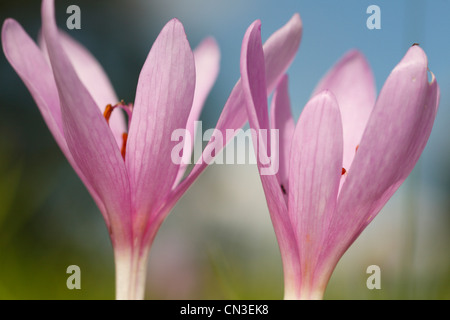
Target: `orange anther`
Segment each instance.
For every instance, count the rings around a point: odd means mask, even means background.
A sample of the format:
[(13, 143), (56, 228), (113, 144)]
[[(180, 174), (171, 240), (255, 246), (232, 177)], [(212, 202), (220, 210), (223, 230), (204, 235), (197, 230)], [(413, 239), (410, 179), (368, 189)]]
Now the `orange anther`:
[(103, 115), (107, 122), (109, 123), (109, 120), (111, 116), (113, 109), (114, 109), (111, 104), (108, 104), (106, 107), (104, 112)]
[(127, 133), (123, 133), (122, 136), (123, 141), (122, 144), (121, 153), (124, 160), (125, 160), (126, 148), (128, 135)]

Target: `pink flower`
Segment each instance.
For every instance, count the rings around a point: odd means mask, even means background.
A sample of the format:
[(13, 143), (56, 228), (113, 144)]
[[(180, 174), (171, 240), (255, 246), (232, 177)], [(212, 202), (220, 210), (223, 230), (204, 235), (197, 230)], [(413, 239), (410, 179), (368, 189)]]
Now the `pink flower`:
[[(264, 70), (265, 59), (261, 48), (260, 21), (255, 21), (248, 29), (243, 41), (241, 60), (241, 73), (250, 126), (254, 129), (279, 129), (280, 169), (276, 175), (260, 175), (282, 257), (285, 281), (285, 299), (321, 299), (333, 270), (343, 254), (378, 213), (411, 172), (422, 152), (429, 137), (439, 104), (439, 87), (434, 77), (428, 82), (427, 56), (419, 46), (412, 46), (387, 79), (377, 99), (371, 70), (363, 56), (358, 51), (351, 51), (331, 70), (319, 84), (311, 99), (306, 105), (296, 125), (291, 117), (287, 75), (279, 82), (272, 100), (270, 122), (265, 89), (266, 76)], [(271, 145), (261, 141), (260, 147), (271, 150)]]
[[(182, 24), (176, 19), (170, 20), (162, 30), (152, 47), (139, 77), (134, 105), (119, 102), (107, 77), (98, 63), (85, 48), (58, 30), (55, 21), (53, 0), (44, 0), (42, 4), (43, 40), (41, 49), (35, 44), (16, 21), (9, 19), (5, 21), (2, 31), (2, 42), (5, 55), (32, 95), (46, 123), (62, 151), (91, 194), (102, 214), (109, 229), (116, 261), (116, 298), (121, 299), (143, 299), (147, 258), (153, 240), (162, 222), (176, 203), (207, 166), (205, 162), (197, 163), (189, 174), (182, 180), (187, 166), (174, 164), (171, 160), (171, 151), (177, 143), (171, 140), (173, 130), (183, 128), (192, 133), (204, 102), (217, 76), (219, 65), (219, 51), (214, 40), (206, 39), (193, 53), (187, 40)], [(272, 90), (291, 63), (300, 42), (301, 28), (299, 17), (295, 16), (268, 40), (264, 50), (267, 60), (267, 80), (268, 90)], [(247, 120), (241, 84), (239, 80), (230, 96), (218, 121), (216, 129), (222, 131), (241, 128)], [(125, 110), (129, 117), (128, 126), (123, 115), (117, 108)]]

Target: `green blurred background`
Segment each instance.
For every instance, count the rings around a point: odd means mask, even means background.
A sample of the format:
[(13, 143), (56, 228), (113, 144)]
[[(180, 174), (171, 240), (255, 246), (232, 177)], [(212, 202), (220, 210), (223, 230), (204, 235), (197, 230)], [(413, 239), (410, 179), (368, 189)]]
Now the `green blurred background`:
[[(412, 43), (418, 42), (428, 55), (430, 70), (434, 72), (441, 89), (441, 105), (430, 140), (415, 170), (378, 216), (342, 258), (328, 286), (325, 299), (450, 299), (450, 200), (450, 137), (448, 132), (450, 89), (450, 0), (412, 1), (326, 1), (205, 1), (199, 0), (57, 1), (56, 14), (59, 25), (65, 29), (66, 8), (74, 3), (81, 8), (82, 30), (67, 31), (86, 46), (103, 65), (121, 99), (132, 102), (140, 69), (156, 36), (169, 19), (176, 17), (182, 21), (193, 49), (206, 36), (214, 36), (222, 49), (221, 72), (202, 113), (203, 129), (213, 128), (228, 95), (239, 76), (240, 47), (246, 28), (256, 19), (261, 19), (264, 39), (281, 26), (296, 12), (300, 13), (304, 26), (302, 45), (289, 73), (294, 116), (298, 116), (318, 80), (347, 50), (356, 47), (366, 55), (373, 69), (379, 91), (385, 79)], [(28, 91), (2, 55), (0, 62), (0, 299), (114, 299), (114, 265), (112, 249), (104, 222), (92, 199), (56, 145)], [(179, 202), (160, 229), (150, 254), (146, 299), (281, 299), (283, 295), (281, 261), (256, 167), (252, 165), (215, 165), (208, 168)], [(0, 18), (14, 17), (35, 40), (40, 28), (40, 0), (1, 1)], [(379, 5), (382, 13), (382, 30), (366, 29), (366, 8), (373, 3)], [(368, 290), (366, 285), (368, 265), (378, 265), (381, 269), (381, 290)], [(66, 268), (77, 264), (81, 269), (81, 290), (68, 290)]]

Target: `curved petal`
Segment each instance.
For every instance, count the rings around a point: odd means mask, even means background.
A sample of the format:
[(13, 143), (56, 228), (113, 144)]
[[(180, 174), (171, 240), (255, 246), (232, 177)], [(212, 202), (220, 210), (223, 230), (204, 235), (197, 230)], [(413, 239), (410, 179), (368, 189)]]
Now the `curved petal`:
[[(285, 72), (293, 60), (298, 49), (302, 34), (302, 23), (298, 14), (294, 14), (292, 18), (282, 27), (270, 36), (263, 46), (265, 60), (266, 76), (267, 94), (271, 92)], [(232, 137), (226, 134), (226, 130), (236, 130), (242, 128), (247, 120), (247, 114), (246, 110), (243, 106), (245, 103), (245, 98), (243, 94), (241, 80), (238, 80), (229, 97), (220, 116), (216, 126), (216, 130), (220, 130), (224, 139), (223, 144), (224, 148)], [(208, 165), (203, 161), (196, 164), (187, 177), (172, 191), (163, 207), (160, 210), (161, 214), (167, 214), (170, 210)]]
[[(108, 104), (114, 105), (119, 102), (111, 83), (103, 68), (91, 53), (79, 43), (63, 31), (59, 31), (59, 37), (62, 45), (74, 68), (79, 78), (91, 95), (102, 113), (104, 112), (105, 108)], [(120, 149), (122, 146), (122, 135), (126, 130), (125, 118), (122, 109), (112, 113), (109, 120), (109, 124), (117, 143)], [(48, 52), (44, 37), (41, 35), (39, 41), (42, 52), (48, 57)]]
[(285, 74), (288, 68), (292, 62), (299, 47), (302, 36), (302, 22), (299, 14), (295, 13), (286, 25), (281, 28), (271, 35), (271, 36), (263, 45), (267, 83), (267, 91), (269, 95), (276, 86), (281, 76)]
[(261, 180), (265, 194), (275, 232), (279, 245), (282, 257), (285, 276), (285, 291), (292, 295), (295, 287), (299, 273), (298, 268), (298, 248), (296, 244), (294, 231), (289, 220), (287, 205), (285, 200), (278, 180), (276, 174), (262, 174), (263, 167), (260, 160), (260, 149), (265, 149), (263, 153), (270, 149), (270, 144), (258, 138), (260, 130), (269, 130), (268, 110), (267, 101), (267, 92), (265, 80), (264, 55), (261, 40), (261, 25), (259, 21), (255, 21), (248, 29), (246, 33), (243, 41), (241, 57), (241, 76), (244, 95), (246, 99), (246, 106), (248, 115), (248, 119), (251, 129), (255, 131), (256, 135), (253, 135), (253, 143), (260, 173)]
[(76, 164), (68, 147), (64, 136), (60, 105), (57, 88), (53, 77), (52, 70), (39, 49), (32, 39), (28, 36), (19, 23), (12, 19), (8, 19), (3, 23), (2, 34), (2, 44), (5, 55), (32, 95), (48, 127), (60, 148), (65, 156), (85, 185), (88, 189), (108, 224), (108, 217), (103, 203), (97, 193)]
[(287, 200), (289, 192), (289, 167), (291, 143), (295, 127), (294, 121), (292, 116), (291, 107), (288, 90), (288, 77), (286, 74), (280, 81), (273, 95), (270, 113), (270, 119), (271, 129), (279, 129), (279, 146), (274, 149), (279, 151), (279, 171), (277, 174), (278, 179)]
[(376, 93), (373, 73), (364, 56), (358, 50), (352, 50), (345, 55), (327, 74), (320, 82), (314, 92), (313, 95), (324, 90), (330, 90), (336, 96), (340, 109), (343, 123), (344, 141), (344, 154), (343, 167), (347, 170), (349, 170), (368, 120), (374, 106), (376, 97)]
[(199, 118), (206, 99), (216, 80), (219, 72), (220, 64), (220, 50), (214, 38), (210, 37), (202, 41), (194, 51), (195, 66), (196, 74), (196, 84), (192, 108), (188, 118), (186, 128), (191, 137), (189, 146), (187, 143), (183, 149), (183, 157), (179, 169), (177, 179), (175, 180), (174, 187), (176, 186), (183, 177), (191, 159), (196, 132), (195, 123)]
[(47, 125), (61, 149), (66, 154), (68, 151), (63, 132), (63, 128), (58, 93), (51, 69), (45, 60), (41, 52), (34, 42), (23, 29), (19, 23), (12, 19), (6, 19), (3, 25), (2, 32), (2, 43), (4, 52), (7, 59), (25, 84), (35, 100), (44, 119)]
[(433, 75), (432, 83), (428, 83), (427, 64), (427, 58), (421, 47), (413, 46), (408, 51), (405, 56), (392, 72), (385, 83), (371, 115), (352, 166), (340, 192), (337, 211), (330, 228), (328, 247), (334, 251), (333, 258), (336, 262), (367, 225), (377, 214), (410, 173), (418, 160), (429, 137), (436, 114), (439, 101), (439, 88)]
[(79, 79), (61, 44), (54, 16), (54, 0), (44, 0), (42, 4), (43, 32), (46, 41), (56, 83), (60, 98), (63, 126), (67, 144), (76, 163), (86, 178), (102, 199), (109, 216), (112, 233), (112, 238), (115, 245), (123, 245), (127, 241), (131, 240), (130, 217), (130, 191), (128, 178), (124, 162), (111, 131), (99, 109), (87, 90)]
[(189, 124), (193, 125), (193, 122), (199, 118), (202, 108), (218, 76), (220, 67), (220, 50), (214, 38), (210, 37), (204, 40), (193, 50), (195, 62), (196, 82), (192, 108), (188, 121), (188, 128), (190, 127)]
[(307, 104), (302, 112), (296, 127), (292, 142), (290, 161), (290, 170), (289, 215), (296, 236), (300, 258), (299, 262), (301, 275), (300, 282), (302, 297), (322, 295), (329, 278), (321, 272), (319, 257), (323, 247), (323, 243), (327, 236), (328, 227), (335, 209), (342, 171), (343, 145), (343, 134), (341, 118), (338, 104), (336, 99), (330, 91), (325, 91), (314, 96)]
[[(267, 99), (266, 78), (264, 65), (265, 63), (261, 40), (261, 23), (258, 19), (248, 28), (243, 41), (241, 53), (241, 75), (242, 83), (247, 110), (248, 120), (251, 128), (257, 130), (266, 129), (270, 129), (268, 111)], [(266, 148), (270, 150), (270, 144), (267, 142)]]
[(176, 178), (179, 166), (172, 162), (171, 153), (177, 142), (171, 141), (172, 132), (176, 129), (185, 128), (192, 105), (195, 87), (195, 71), (194, 58), (182, 24), (174, 18), (166, 24), (157, 38), (152, 47), (140, 75), (136, 95), (136, 99), (130, 126), (126, 156), (126, 163), (129, 173), (134, 197), (133, 202), (141, 227), (146, 227), (148, 218), (153, 215), (169, 193)]

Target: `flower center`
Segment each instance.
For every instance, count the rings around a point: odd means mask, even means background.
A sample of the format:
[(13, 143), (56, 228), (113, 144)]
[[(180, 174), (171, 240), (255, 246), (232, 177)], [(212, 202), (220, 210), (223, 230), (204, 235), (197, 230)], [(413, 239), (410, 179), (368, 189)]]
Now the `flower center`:
[[(123, 100), (122, 101), (115, 105), (108, 104), (105, 108), (103, 115), (109, 126), (109, 121), (113, 111), (117, 108), (117, 107), (125, 111), (128, 117), (128, 128), (130, 123), (133, 109), (133, 105), (131, 103), (127, 105), (125, 104)], [(124, 132), (122, 135), (122, 139), (121, 154), (124, 160), (125, 160), (126, 148), (128, 136), (128, 132)]]

